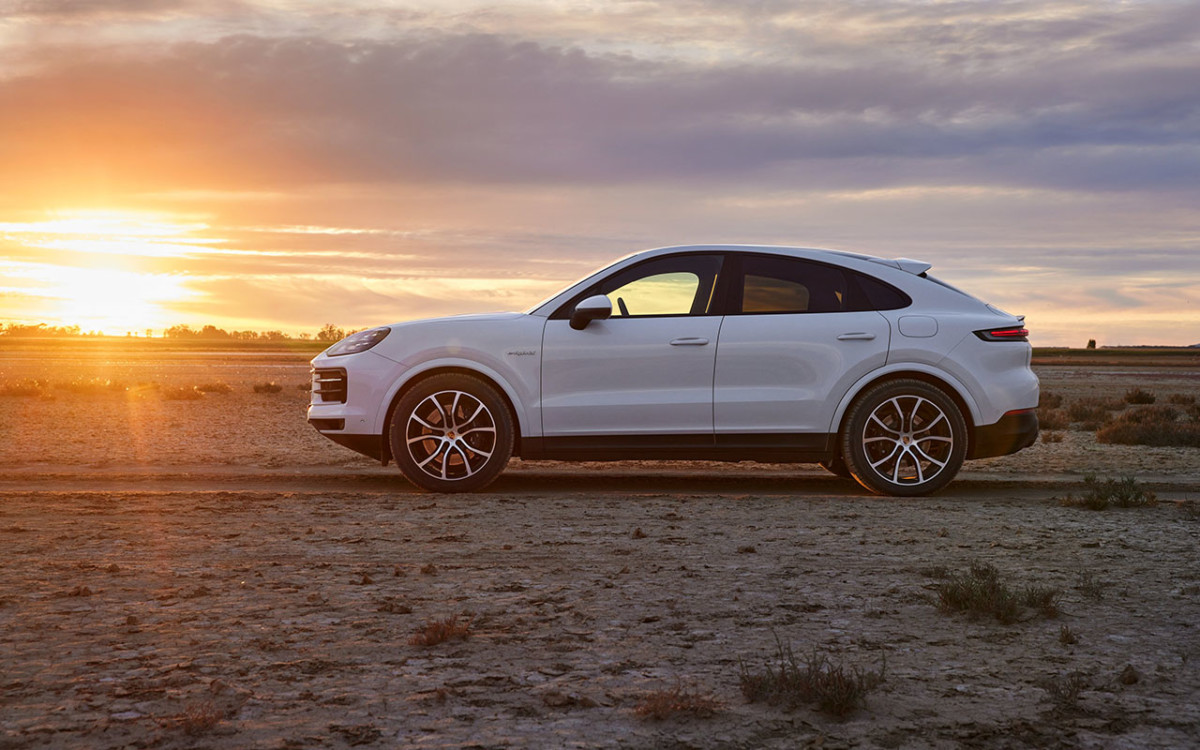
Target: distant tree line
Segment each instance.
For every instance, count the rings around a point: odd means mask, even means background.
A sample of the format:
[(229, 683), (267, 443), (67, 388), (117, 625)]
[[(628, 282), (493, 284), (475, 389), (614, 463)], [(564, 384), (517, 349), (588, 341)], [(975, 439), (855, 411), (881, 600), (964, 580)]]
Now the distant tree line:
[[(163, 331), (163, 337), (170, 339), (189, 340), (264, 341), (313, 340), (332, 343), (340, 340), (355, 330), (348, 330), (326, 323), (316, 334), (304, 333), (295, 336), (276, 330), (262, 332), (250, 330), (230, 331), (211, 325), (205, 325), (197, 330), (187, 325), (175, 325)], [(7, 323), (0, 326), (0, 336), (19, 337), (77, 337), (99, 335), (94, 332), (83, 332), (79, 326), (53, 326), (42, 323), (34, 324)], [(146, 328), (145, 337), (152, 337), (153, 331)], [(130, 331), (127, 336), (135, 335)]]
[(79, 326), (49, 326), (43, 323), (33, 324), (22, 324), (10, 323), (0, 327), (0, 335), (19, 337), (75, 337), (85, 335)]

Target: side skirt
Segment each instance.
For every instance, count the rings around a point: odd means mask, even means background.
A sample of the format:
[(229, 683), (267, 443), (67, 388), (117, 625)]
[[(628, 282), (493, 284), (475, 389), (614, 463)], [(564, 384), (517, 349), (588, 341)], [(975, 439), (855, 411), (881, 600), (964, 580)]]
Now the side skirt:
[(835, 435), (821, 433), (796, 433), (792, 434), (769, 434), (566, 436), (523, 438), (521, 442), (521, 458), (529, 460), (605, 461), (612, 460), (689, 460), (752, 461), (764, 463), (814, 463), (831, 459), (835, 449)]

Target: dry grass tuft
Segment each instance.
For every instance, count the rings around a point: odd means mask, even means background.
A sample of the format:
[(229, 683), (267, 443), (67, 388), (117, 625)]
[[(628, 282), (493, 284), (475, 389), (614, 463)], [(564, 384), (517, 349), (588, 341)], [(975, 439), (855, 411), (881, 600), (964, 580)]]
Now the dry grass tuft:
[(1157, 398), (1153, 392), (1146, 391), (1140, 388), (1134, 388), (1127, 391), (1124, 396), (1124, 401), (1129, 404), (1142, 405), (1154, 404)]
[(1111, 507), (1127, 508), (1140, 507), (1151, 507), (1157, 505), (1157, 498), (1154, 492), (1150, 491), (1139, 485), (1133, 477), (1097, 479), (1093, 474), (1084, 477), (1085, 491), (1077, 497), (1070, 493), (1059, 501), (1063, 507), (1077, 507), (1092, 510), (1105, 510)]
[(1049, 698), (1058, 706), (1068, 708), (1073, 707), (1077, 704), (1080, 694), (1089, 687), (1087, 677), (1078, 671), (1043, 680), (1040, 686), (1047, 692)]
[(53, 383), (56, 390), (69, 392), (78, 395), (100, 395), (118, 393), (123, 393), (129, 389), (123, 382), (102, 378), (78, 378), (73, 380)]
[(1081, 570), (1078, 575), (1078, 579), (1075, 588), (1087, 598), (1096, 601), (1102, 601), (1105, 596), (1105, 591), (1111, 584), (1107, 582), (1099, 580), (1091, 570)]
[(1162, 405), (1143, 407), (1126, 412), (1104, 425), (1097, 431), (1097, 440), (1102, 443), (1130, 445), (1200, 447), (1200, 423), (1194, 420), (1182, 421), (1180, 412), (1175, 407)]
[(202, 734), (212, 730), (225, 718), (224, 713), (211, 699), (190, 704), (179, 714), (166, 720), (164, 724), (169, 728), (182, 730), (185, 734), (192, 735)]
[(14, 382), (6, 382), (0, 386), (0, 396), (19, 397), (39, 397), (46, 393), (47, 386), (46, 382), (33, 379), (27, 379)]
[(1038, 407), (1050, 410), (1062, 408), (1064, 402), (1064, 398), (1061, 394), (1050, 392), (1042, 392), (1040, 396)]
[(428, 622), (417, 631), (409, 640), (409, 645), (427, 647), (454, 640), (466, 640), (470, 634), (470, 627), (474, 617), (470, 618), (463, 622), (459, 622), (459, 615), (454, 615), (443, 620), (434, 620)]
[(283, 390), (282, 386), (272, 381), (267, 383), (257, 384), (253, 386), (254, 393), (268, 393), (272, 394), (281, 392)]
[(233, 392), (233, 387), (223, 382), (215, 382), (213, 383), (208, 383), (195, 386), (195, 390), (204, 393), (214, 393), (227, 394)]
[(179, 386), (177, 387), (163, 387), (158, 390), (161, 399), (174, 401), (190, 401), (202, 399), (205, 395), (193, 387)]
[(634, 709), (635, 714), (641, 717), (660, 721), (676, 717), (711, 717), (723, 707), (721, 702), (711, 695), (688, 689), (678, 684), (674, 688), (657, 690), (643, 695)]
[(1197, 402), (1196, 396), (1191, 394), (1172, 394), (1167, 399), (1167, 403), (1182, 406), (1194, 406)]
[(1068, 625), (1064, 624), (1060, 626), (1059, 640), (1062, 645), (1074, 645), (1078, 643), (1078, 638)]
[(1022, 591), (1015, 590), (1000, 579), (999, 572), (993, 565), (976, 561), (971, 563), (969, 570), (965, 573), (951, 575), (936, 587), (940, 606), (944, 611), (965, 613), (972, 617), (990, 617), (1006, 624), (1017, 622), (1023, 615), (1026, 608), (1039, 610), (1044, 617), (1055, 617), (1059, 613), (1056, 606), (1059, 590), (1050, 587), (1028, 586)]
[(827, 656), (814, 649), (803, 664), (797, 659), (789, 645), (785, 645), (777, 641), (777, 664), (766, 663), (762, 671), (752, 672), (740, 661), (740, 679), (742, 694), (751, 702), (764, 702), (790, 709), (803, 705), (814, 705), (819, 711), (838, 718), (844, 718), (865, 704), (865, 695), (884, 681), (886, 669), (886, 658), (878, 671), (865, 671), (855, 668), (848, 670), (842, 665), (832, 663)]
[(1064, 438), (1061, 432), (1050, 431), (1040, 432), (1041, 442), (1051, 444), (1061, 443)]
[(1071, 403), (1067, 408), (1067, 413), (1071, 422), (1082, 422), (1087, 423), (1102, 422), (1108, 419), (1110, 412), (1124, 410), (1125, 403), (1117, 399), (1104, 399), (1089, 397)]
[(1068, 416), (1066, 410), (1060, 409), (1053, 409), (1045, 410), (1039, 409), (1038, 414), (1039, 428), (1046, 430), (1063, 430), (1068, 428), (1071, 421)]

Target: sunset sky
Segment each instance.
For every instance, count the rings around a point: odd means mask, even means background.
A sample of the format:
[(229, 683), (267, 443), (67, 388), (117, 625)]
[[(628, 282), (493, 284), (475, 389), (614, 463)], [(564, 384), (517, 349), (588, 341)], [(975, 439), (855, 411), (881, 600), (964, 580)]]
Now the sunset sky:
[(548, 0), (503, 3), (461, 0), (0, 0), (0, 321), (73, 325), (120, 335), (181, 324), (312, 333), (328, 322), (350, 329), (432, 315), (524, 308), (605, 261), (645, 247), (712, 242), (791, 244), (923, 259), (942, 278), (1014, 313), (1027, 315), (1035, 345), (1200, 343), (1200, 2), (1167, 0), (1094, 2), (814, 0)]

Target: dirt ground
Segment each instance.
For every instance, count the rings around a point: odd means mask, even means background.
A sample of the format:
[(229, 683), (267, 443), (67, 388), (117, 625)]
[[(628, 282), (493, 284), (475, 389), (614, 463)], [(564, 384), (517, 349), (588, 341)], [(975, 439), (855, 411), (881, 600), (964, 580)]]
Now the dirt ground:
[[(41, 394), (0, 398), (0, 748), (610, 747), (1181, 748), (1200, 745), (1200, 449), (1107, 446), (1078, 430), (1010, 457), (970, 463), (957, 482), (932, 499), (875, 498), (812, 467), (703, 464), (515, 464), (486, 494), (441, 497), (417, 492), (394, 472), (325, 441), (304, 423), (305, 357), (285, 354), (115, 356), (0, 352), (0, 385), (42, 379)], [(802, 662), (817, 653), (844, 667), (884, 674), (861, 708), (841, 721), (807, 706), (790, 709), (744, 699), (739, 678), (776, 663), (779, 644), (788, 644)], [(1013, 623), (946, 613), (937, 606), (936, 586), (973, 563), (992, 564), (1011, 585), (1057, 588), (1057, 617), (1030, 610)], [(1043, 389), (1073, 398), (1145, 388), (1160, 394), (1200, 392), (1200, 373), (1188, 368), (1134, 368), (1042, 367)], [(1097, 512), (1059, 505), (1086, 473), (1136, 477), (1159, 494), (1154, 507)], [(645, 718), (638, 711), (649, 696), (674, 689), (716, 702), (711, 714)], [(412, 642), (425, 625), (456, 618), (469, 637), (429, 646)], [(233, 391), (174, 401), (172, 388), (220, 382)], [(89, 390), (92, 378), (120, 380), (129, 390)], [(284, 387), (277, 393), (254, 393), (252, 386), (272, 380)]]

